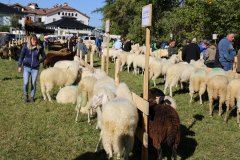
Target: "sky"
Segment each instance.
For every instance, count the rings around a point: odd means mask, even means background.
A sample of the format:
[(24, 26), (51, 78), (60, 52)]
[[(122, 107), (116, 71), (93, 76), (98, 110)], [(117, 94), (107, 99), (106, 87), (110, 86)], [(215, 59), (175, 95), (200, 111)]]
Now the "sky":
[(56, 4), (62, 4), (65, 2), (67, 2), (69, 6), (70, 6), (78, 10), (83, 13), (84, 13), (90, 17), (89, 25), (95, 27), (103, 26), (102, 25), (102, 21), (101, 23), (102, 15), (101, 13), (90, 13), (97, 8), (101, 8), (104, 4), (104, 0), (37, 0), (0, 0), (1, 3), (10, 4), (18, 3), (22, 5), (27, 6), (27, 4), (31, 2), (33, 3), (37, 3), (40, 8), (51, 8)]

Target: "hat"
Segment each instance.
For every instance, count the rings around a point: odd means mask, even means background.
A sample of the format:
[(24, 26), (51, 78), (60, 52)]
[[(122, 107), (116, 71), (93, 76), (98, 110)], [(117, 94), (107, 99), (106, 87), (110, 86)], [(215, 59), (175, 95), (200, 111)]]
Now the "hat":
[(193, 38), (192, 41), (194, 43), (196, 43), (196, 38)]

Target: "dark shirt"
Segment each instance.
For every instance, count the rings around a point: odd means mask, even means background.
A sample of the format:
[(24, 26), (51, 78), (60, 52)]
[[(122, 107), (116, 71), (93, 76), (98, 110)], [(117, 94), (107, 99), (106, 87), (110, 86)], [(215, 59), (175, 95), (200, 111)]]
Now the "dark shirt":
[(170, 47), (172, 46), (168, 47), (168, 56), (170, 57), (174, 54), (178, 54), (178, 50), (177, 47)]
[(190, 63), (191, 60), (195, 60), (196, 61), (200, 59), (200, 49), (197, 44), (193, 43), (191, 43), (187, 45), (183, 48), (182, 57), (183, 61), (185, 61), (189, 63)]
[(123, 49), (124, 51), (129, 52), (131, 51), (131, 44), (132, 46), (131, 41), (127, 41), (124, 45)]

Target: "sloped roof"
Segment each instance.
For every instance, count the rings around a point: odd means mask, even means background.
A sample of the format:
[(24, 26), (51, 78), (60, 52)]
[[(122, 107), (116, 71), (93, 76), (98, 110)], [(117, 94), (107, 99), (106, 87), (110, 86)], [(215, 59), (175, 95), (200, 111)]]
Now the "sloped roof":
[(19, 6), (23, 8), (24, 8), (25, 12), (33, 14), (42, 15), (46, 15), (54, 13), (56, 13), (62, 10), (66, 10), (70, 11), (77, 12), (82, 15), (85, 16), (85, 17), (90, 19), (90, 17), (83, 13), (69, 6), (60, 6), (53, 8), (42, 8), (32, 9), (31, 7), (27, 6), (23, 6), (17, 3), (11, 6)]
[(79, 21), (75, 20), (77, 19), (73, 17), (62, 17), (60, 20), (52, 22), (52, 23), (45, 24), (45, 26), (49, 27), (53, 27), (68, 28), (86, 29), (93, 29), (95, 28), (84, 24)]
[(26, 13), (22, 12), (21, 12), (14, 8), (2, 3), (0, 3), (0, 14), (12, 14), (23, 15)]

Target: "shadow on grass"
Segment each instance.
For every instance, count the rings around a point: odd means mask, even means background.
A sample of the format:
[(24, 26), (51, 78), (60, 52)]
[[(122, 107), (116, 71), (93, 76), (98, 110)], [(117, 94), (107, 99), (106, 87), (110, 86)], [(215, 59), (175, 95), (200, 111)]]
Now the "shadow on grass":
[(80, 155), (73, 160), (106, 160), (108, 159), (106, 154), (104, 150), (100, 150), (99, 152), (86, 152), (81, 155)]
[(22, 75), (21, 77), (17, 76), (14, 77), (5, 77), (1, 80), (3, 81), (12, 80), (19, 79), (23, 79)]
[(191, 128), (199, 121), (203, 121), (201, 120), (205, 117), (204, 116), (199, 114), (196, 114), (193, 116), (194, 120), (190, 126), (188, 127), (187, 127), (183, 125), (180, 126), (181, 135), (181, 139), (180, 144), (178, 147), (178, 154), (181, 158), (183, 160), (187, 159), (192, 156), (195, 151), (197, 145), (198, 145), (197, 141), (193, 138), (195, 136), (195, 132), (191, 131)]

